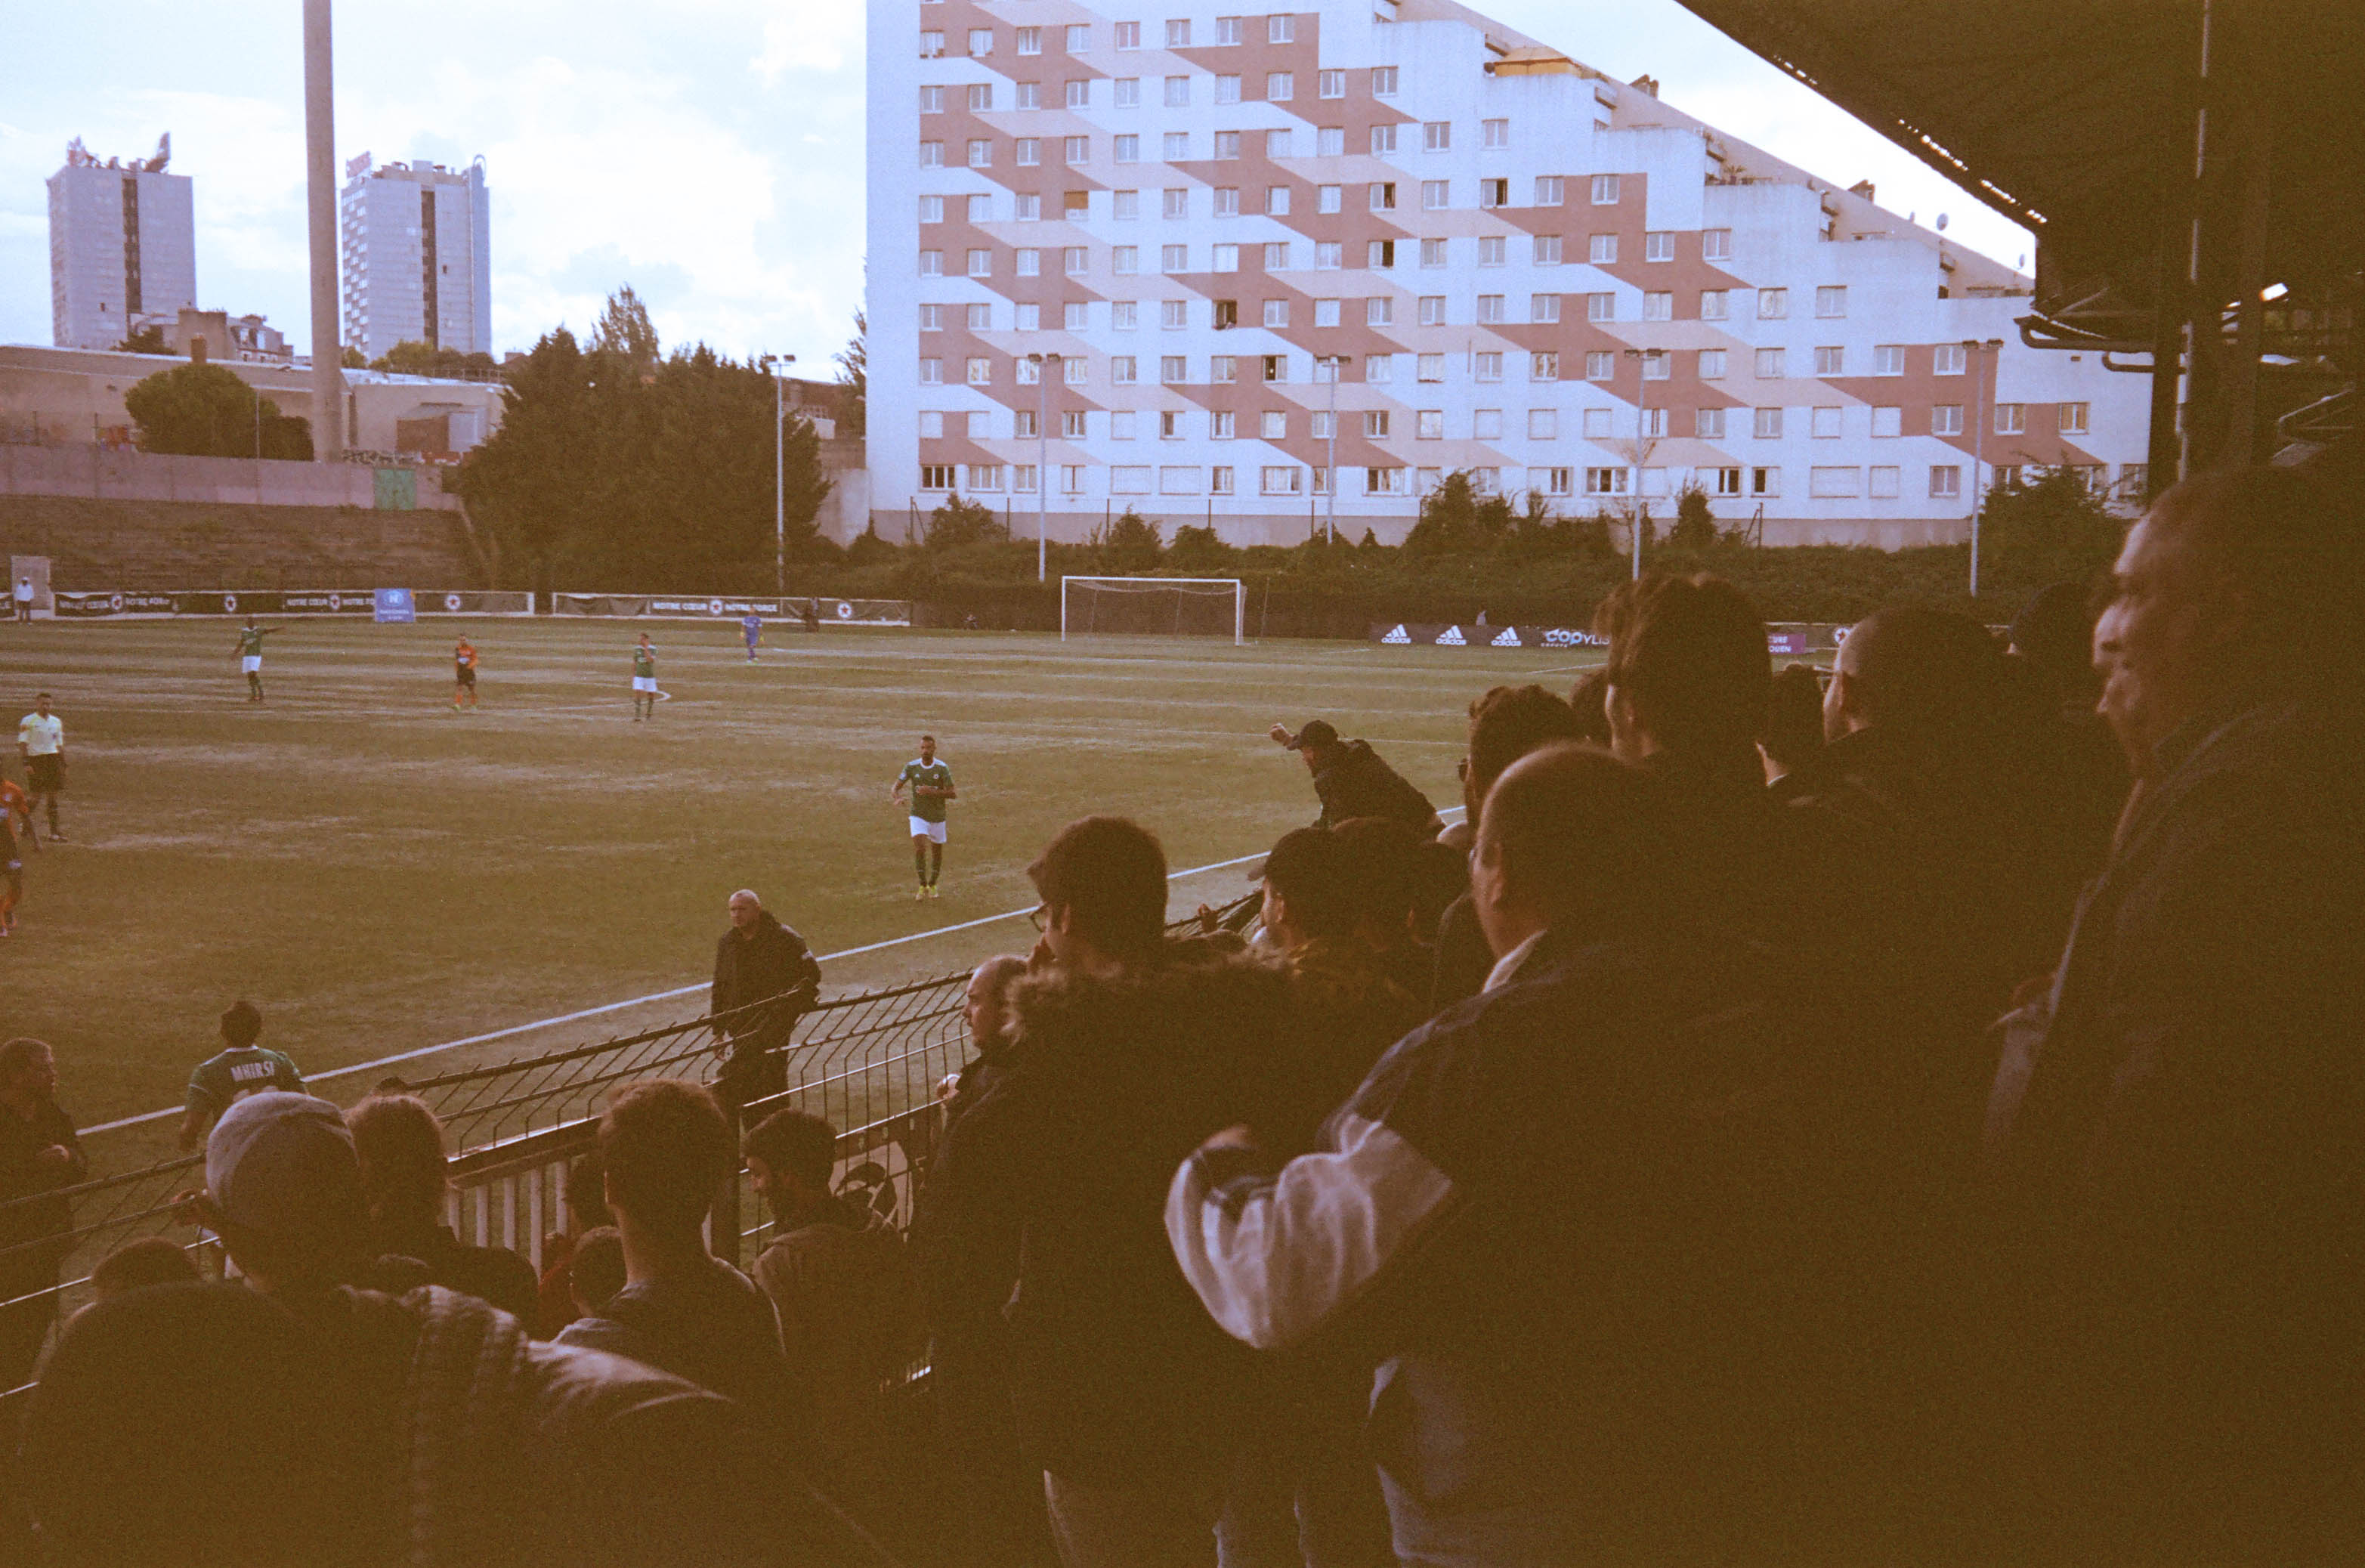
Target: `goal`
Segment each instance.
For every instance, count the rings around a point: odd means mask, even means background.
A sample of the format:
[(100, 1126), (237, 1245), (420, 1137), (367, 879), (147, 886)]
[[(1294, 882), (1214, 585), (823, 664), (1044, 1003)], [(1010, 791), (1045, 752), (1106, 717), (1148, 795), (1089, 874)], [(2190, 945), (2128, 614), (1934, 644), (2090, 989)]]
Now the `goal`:
[(1061, 637), (1104, 633), (1170, 635), (1228, 635), (1236, 645), (1244, 644), (1245, 591), (1240, 579), (1062, 576), (1061, 582)]

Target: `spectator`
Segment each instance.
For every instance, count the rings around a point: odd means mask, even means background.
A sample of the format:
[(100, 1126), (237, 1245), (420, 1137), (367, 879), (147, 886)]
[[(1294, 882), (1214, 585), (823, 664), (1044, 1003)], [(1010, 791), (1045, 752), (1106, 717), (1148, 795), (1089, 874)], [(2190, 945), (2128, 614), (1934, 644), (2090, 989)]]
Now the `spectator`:
[(424, 1265), (426, 1281), (475, 1296), (532, 1326), (538, 1308), (538, 1280), (530, 1262), (508, 1248), (464, 1246), (443, 1220), (447, 1186), (442, 1126), (425, 1103), (409, 1094), (375, 1094), (345, 1114), (360, 1165), (370, 1222), (369, 1249), (375, 1255), (416, 1260)]
[(112, 1250), (91, 1270), (90, 1282), (95, 1300), (103, 1302), (133, 1291), (161, 1285), (198, 1282), (202, 1276), (183, 1246), (163, 1236), (148, 1236), (132, 1240)]
[(2353, 1045), (2365, 1036), (2365, 742), (2355, 652), (2365, 631), (2365, 530), (2354, 463), (2338, 470), (2271, 467), (2201, 475), (2168, 491), (2130, 532), (2117, 566), (2107, 708), (2144, 758), (2143, 778), (2102, 874), (2084, 898), (2052, 991), (2052, 1014), (2022, 1098), (1998, 1104), (2000, 1187), (2028, 1286), (1991, 1365), (2025, 1367), (2004, 1428), (2027, 1464), (2006, 1481), (2015, 1495), (2060, 1501), (2032, 1523), (2050, 1544), (2097, 1562), (2187, 1557), (2297, 1562), (2346, 1556), (2361, 1505), (2353, 1442), (2359, 1299), (2353, 1283), (2365, 1124)]
[(73, 1120), (55, 1102), (58, 1073), (52, 1048), (44, 1041), (20, 1036), (0, 1044), (0, 1392), (29, 1382), (55, 1312), (58, 1266), (72, 1249), (72, 1201), (60, 1192), (87, 1179), (88, 1168)]
[(1458, 893), (1445, 879), (1450, 875), (1466, 888), (1466, 855), (1445, 850), (1436, 839), (1425, 839), (1398, 821), (1356, 817), (1333, 828), (1348, 881), (1348, 898), (1354, 913), (1354, 935), (1374, 955), (1384, 974), (1411, 997), (1425, 1001), (1434, 969), (1434, 950), (1430, 942), (1443, 912)]
[(738, 1164), (721, 1106), (710, 1092), (685, 1081), (656, 1080), (632, 1084), (617, 1095), (600, 1119), (599, 1134), (607, 1202), (622, 1238), (628, 1280), (598, 1316), (581, 1318), (561, 1333), (557, 1341), (630, 1356), (732, 1398), (756, 1421), (779, 1428), (791, 1421), (779, 1321), (771, 1302), (740, 1271), (709, 1253), (701, 1227), (720, 1187), (732, 1178)]
[(1305, 1113), (1276, 1092), (1289, 1008), (1285, 978), (1265, 960), (1208, 942), (1165, 945), (1166, 860), (1154, 836), (1125, 819), (1093, 816), (1063, 828), (1028, 870), (1041, 900), (1036, 969), (1013, 992), (1017, 1031), (1001, 1082), (960, 1119), (970, 1176), (1025, 1237), (1014, 1282), (1004, 1282), (1017, 1412), (1026, 1452), (1042, 1465), (1054, 1536), (1068, 1568), (1207, 1562), (1247, 1389), (1247, 1356), (1208, 1320), (1176, 1268), (1158, 1224), (1159, 1197), (1174, 1163), (1213, 1130), (1238, 1122), (1277, 1125)]
[[(246, 1288), (190, 1281), (108, 1294), (76, 1315), (62, 1335), (24, 1420), (20, 1484), (41, 1531), (42, 1562), (64, 1564), (245, 1563), (287, 1568), (390, 1560), (391, 1524), (369, 1493), (375, 1475), (357, 1442), (360, 1429), (349, 1383), (320, 1338), (284, 1309)], [(231, 1455), (250, 1484), (224, 1475), (221, 1458)]]
[(1578, 740), (1608, 749), (1611, 746), (1612, 738), (1606, 707), (1608, 678), (1606, 665), (1586, 671), (1573, 687), (1570, 701), (1579, 725)]
[(2098, 707), (2102, 684), (2092, 656), (2099, 607), (2080, 586), (2063, 582), (2038, 592), (2012, 625), (2010, 668), (2023, 677), (2037, 760), (2059, 781), (2060, 818), (2048, 825), (2069, 895), (2099, 870), (2132, 779), (2125, 756)]
[(1724, 1241), (1769, 1188), (1727, 1111), (1748, 1098), (1760, 1050), (1733, 1048), (1762, 1027), (1755, 980), (1731, 956), (1681, 937), (1664, 898), (1675, 863), (1661, 783), (1595, 749), (1553, 744), (1512, 764), (1486, 797), (1474, 864), (1474, 902), (1498, 961), (1480, 999), (1433, 1020), (1394, 1047), (1327, 1130), (1327, 1147), (1275, 1168), (1248, 1128), (1211, 1137), (1174, 1175), (1166, 1210), (1170, 1242), (1195, 1292), (1226, 1330), (1260, 1348), (1317, 1349), (1350, 1331), (1381, 1359), (1369, 1417), (1400, 1557), (1408, 1562), (1537, 1563), (1691, 1558), (1709, 1542), (1773, 1558), (1785, 1546), (1747, 1506), (1751, 1463), (1766, 1440), (1747, 1382), (1770, 1346), (1764, 1273)]
[(930, 1338), (930, 1372), (955, 1512), (981, 1562), (1048, 1564), (1052, 1555), (1039, 1462), (1029, 1467), (1021, 1449), (1010, 1385), (1012, 1373), (1003, 1310), (1017, 1275), (1021, 1234), (1018, 1202), (1006, 1186), (1012, 1161), (992, 1158), (992, 1115), (973, 1124), (969, 1113), (992, 1100), (1013, 1050), (1010, 992), (1026, 970), (1026, 959), (1003, 954), (981, 964), (967, 984), (965, 1011), (973, 1058), (958, 1075), (944, 1127), (920, 1188), (909, 1237)]
[(1287, 960), (1292, 986), (1291, 1018), (1314, 1075), (1311, 1103), (1317, 1115), (1342, 1103), (1363, 1080), (1383, 1051), (1428, 1015), (1421, 1002), (1388, 976), (1373, 949), (1356, 935), (1358, 889), (1341, 834), (1321, 828), (1299, 828), (1280, 838), (1260, 869), (1264, 936)]
[(248, 1094), (267, 1090), (301, 1094), (305, 1086), (294, 1061), (285, 1054), (255, 1045), (262, 1030), (262, 1015), (251, 1002), (241, 1000), (233, 1003), (219, 1018), (219, 1031), (225, 1048), (196, 1068), (189, 1081), (179, 1135), (180, 1148), (190, 1151), (204, 1142), (211, 1127), (231, 1103)]
[(1277, 744), (1299, 753), (1312, 776), (1323, 809), (1316, 825), (1329, 826), (1355, 817), (1374, 816), (1402, 821), (1418, 832), (1432, 836), (1443, 827), (1429, 800), (1381, 759), (1365, 740), (1342, 741), (1328, 721), (1315, 718), (1294, 734), (1277, 723), (1268, 733)]
[(604, 1195), (604, 1176), (595, 1147), (569, 1162), (563, 1183), (567, 1229), (545, 1234), (543, 1251), (544, 1267), (539, 1283), (538, 1338), (551, 1338), (580, 1315), (570, 1283), (571, 1258), (579, 1238), (594, 1228), (612, 1226)]
[(748, 1132), (743, 1145), (750, 1182), (774, 1215), (776, 1238), (756, 1260), (752, 1275), (777, 1308), (797, 1407), (807, 1414), (817, 1477), (835, 1489), (857, 1475), (880, 1476), (892, 1472), (882, 1407), (882, 1387), (906, 1371), (922, 1346), (917, 1291), (902, 1237), (880, 1214), (833, 1193), (829, 1181), (836, 1158), (837, 1133), (827, 1122), (792, 1110), (776, 1112)]
[[(820, 983), (820, 968), (801, 936), (763, 908), (757, 894), (745, 888), (730, 896), (731, 929), (718, 939), (709, 1012), (712, 1014), (729, 1014)], [(723, 1025), (728, 1052), (718, 1087), (723, 1098), (735, 1108), (786, 1090), (784, 1051), (802, 1009), (785, 1004), (736, 1018)]]
[[(1538, 685), (1494, 687), (1470, 704), (1467, 749), (1460, 767), (1466, 822), (1474, 833), (1485, 795), (1500, 774), (1521, 756), (1549, 743), (1579, 739), (1584, 728), (1575, 709)], [(1435, 965), (1428, 995), (1429, 1011), (1432, 1015), (1478, 992), (1494, 961), (1467, 892), (1446, 908), (1438, 928)]]
[(1810, 666), (1792, 662), (1773, 677), (1769, 689), (1767, 709), (1756, 744), (1767, 785), (1777, 801), (1794, 800), (1811, 787), (1818, 771), (1824, 745), (1822, 685), (1817, 671)]
[[(462, 1564), (564, 1561), (597, 1562), (794, 1561), (789, 1542), (841, 1539), (824, 1507), (758, 1457), (747, 1425), (727, 1403), (666, 1373), (594, 1350), (532, 1343), (516, 1320), (474, 1298), (426, 1284), (396, 1298), (347, 1284), (366, 1264), (367, 1212), (351, 1134), (336, 1106), (310, 1097), (267, 1092), (245, 1097), (222, 1116), (207, 1141), (206, 1190), (196, 1204), (251, 1286), (300, 1318), (330, 1357), (330, 1375), (349, 1413), (340, 1418), (350, 1517), (368, 1560)], [(169, 1379), (138, 1396), (121, 1420), (186, 1429)], [(255, 1497), (278, 1498), (282, 1488), (257, 1486)], [(219, 1487), (217, 1467), (196, 1469)]]
[(621, 1233), (614, 1226), (600, 1226), (584, 1232), (576, 1241), (568, 1280), (573, 1303), (577, 1317), (595, 1317), (600, 1315), (627, 1281)]

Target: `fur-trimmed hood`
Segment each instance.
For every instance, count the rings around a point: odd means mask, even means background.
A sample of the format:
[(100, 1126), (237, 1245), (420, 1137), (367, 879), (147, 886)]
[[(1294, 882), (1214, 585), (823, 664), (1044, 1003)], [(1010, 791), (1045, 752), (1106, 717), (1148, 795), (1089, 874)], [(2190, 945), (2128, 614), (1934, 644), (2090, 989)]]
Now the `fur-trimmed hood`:
[(1167, 1044), (1184, 1050), (1213, 1030), (1239, 1038), (1263, 1038), (1287, 1020), (1288, 970), (1277, 958), (1232, 942), (1199, 937), (1163, 945), (1157, 963), (1131, 966), (1115, 976), (1093, 975), (1054, 967), (1022, 976), (1011, 990), (1013, 1058), (1033, 1064), (1099, 1043), (1128, 1054)]

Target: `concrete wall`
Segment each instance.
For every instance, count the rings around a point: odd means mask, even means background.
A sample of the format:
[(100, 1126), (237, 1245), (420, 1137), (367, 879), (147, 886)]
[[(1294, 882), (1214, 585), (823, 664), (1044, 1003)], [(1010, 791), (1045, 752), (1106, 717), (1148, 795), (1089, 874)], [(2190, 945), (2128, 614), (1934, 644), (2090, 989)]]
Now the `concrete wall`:
[[(373, 508), (376, 471), (366, 465), (147, 454), (132, 451), (112, 451), (90, 444), (39, 446), (0, 444), (0, 498), (54, 496), (91, 500), (229, 503), (252, 507)], [(457, 511), (459, 499), (443, 492), (441, 469), (428, 467), (416, 470), (416, 506), (422, 510)]]
[(480, 582), (459, 515), (448, 510), (374, 510), (349, 507), (180, 502), (0, 493), (0, 561), (16, 554), (50, 557), (52, 588), (63, 590), (414, 587), (420, 589), (472, 588)]

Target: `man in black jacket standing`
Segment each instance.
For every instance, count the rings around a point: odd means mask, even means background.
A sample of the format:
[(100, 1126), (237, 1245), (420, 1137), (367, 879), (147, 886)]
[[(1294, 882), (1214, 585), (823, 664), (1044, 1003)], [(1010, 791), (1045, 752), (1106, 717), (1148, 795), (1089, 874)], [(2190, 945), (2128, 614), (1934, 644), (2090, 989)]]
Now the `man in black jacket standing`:
[[(718, 940), (709, 1013), (722, 1015), (820, 982), (820, 966), (801, 935), (762, 907), (758, 894), (743, 888), (728, 901), (732, 928)], [(785, 1064), (779, 1053), (789, 1042), (801, 1008), (785, 1004), (731, 1020), (721, 1026), (727, 1039), (727, 1056), (717, 1087), (724, 1099), (737, 1107), (786, 1088)]]
[(1315, 718), (1293, 734), (1278, 723), (1267, 732), (1276, 744), (1299, 752), (1313, 778), (1323, 810), (1315, 825), (1331, 827), (1355, 818), (1374, 817), (1401, 821), (1425, 835), (1433, 836), (1443, 827), (1431, 801), (1381, 758), (1365, 740), (1342, 741), (1333, 724)]
[(67, 1198), (50, 1195), (86, 1178), (88, 1168), (72, 1120), (54, 1102), (57, 1075), (52, 1047), (37, 1038), (18, 1037), (0, 1045), (0, 1392), (29, 1381), (55, 1308), (58, 1265), (71, 1248), (72, 1211)]

